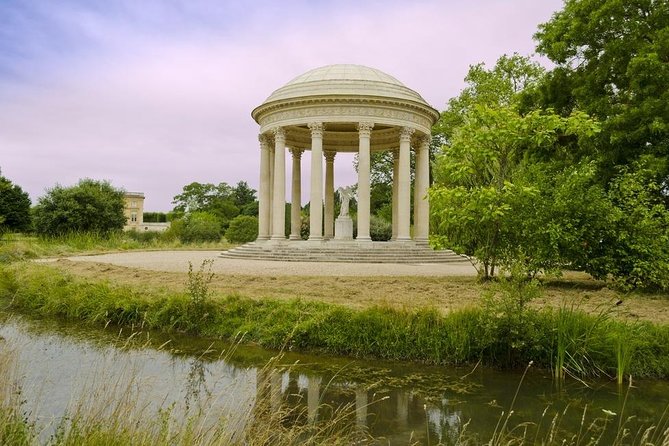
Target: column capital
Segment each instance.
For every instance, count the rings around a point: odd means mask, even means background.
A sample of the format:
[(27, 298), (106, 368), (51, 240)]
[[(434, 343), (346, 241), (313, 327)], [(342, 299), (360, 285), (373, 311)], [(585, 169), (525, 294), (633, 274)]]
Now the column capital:
[(280, 139), (281, 140), (285, 140), (286, 136), (286, 134), (285, 130), (281, 127), (277, 127), (271, 130), (274, 135), (275, 141)]
[(322, 122), (310, 122), (309, 124), (308, 122), (308, 127), (311, 131), (311, 136), (314, 137), (322, 137), (325, 126)]
[(427, 149), (432, 139), (431, 135), (420, 134), (416, 136), (415, 141), (415, 147), (419, 149)]
[(369, 137), (374, 126), (374, 122), (359, 122), (356, 126), (359, 132), (360, 136), (365, 136)]
[(289, 150), (294, 158), (300, 159), (304, 151), (304, 149), (296, 148), (290, 148)]
[(415, 131), (413, 128), (407, 127), (402, 127), (400, 130), (400, 141), (409, 142), (410, 142), (412, 136)]
[(258, 136), (258, 140), (260, 144), (260, 148), (263, 150), (269, 149), (269, 148), (271, 144), (271, 139), (268, 135), (264, 134), (259, 134)]
[(330, 162), (328, 163), (334, 162), (335, 157), (337, 152), (335, 151), (324, 151), (324, 155), (326, 162)]

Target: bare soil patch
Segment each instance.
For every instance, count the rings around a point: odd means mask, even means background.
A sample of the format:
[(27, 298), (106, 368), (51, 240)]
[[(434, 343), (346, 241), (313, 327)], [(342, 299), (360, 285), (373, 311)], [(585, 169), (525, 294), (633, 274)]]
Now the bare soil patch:
[[(445, 312), (470, 306), (480, 305), (482, 294), (489, 285), (479, 284), (474, 276), (338, 276), (313, 276), (254, 274), (230, 274), (223, 271), (217, 271), (210, 287), (219, 295), (237, 294), (256, 299), (268, 298), (287, 299), (301, 298), (305, 300), (326, 302), (359, 309), (378, 305), (401, 309), (411, 309), (429, 307)], [(636, 294), (624, 295), (580, 273), (567, 273), (563, 278), (547, 282), (542, 297), (531, 304), (538, 307), (572, 305), (592, 313), (609, 310), (614, 316), (626, 319), (648, 321), (665, 324), (669, 322), (669, 295), (651, 294)], [(178, 271), (162, 271), (90, 261), (79, 261), (63, 259), (51, 263), (62, 270), (80, 277), (105, 280), (142, 289), (176, 291), (185, 289), (187, 273)]]

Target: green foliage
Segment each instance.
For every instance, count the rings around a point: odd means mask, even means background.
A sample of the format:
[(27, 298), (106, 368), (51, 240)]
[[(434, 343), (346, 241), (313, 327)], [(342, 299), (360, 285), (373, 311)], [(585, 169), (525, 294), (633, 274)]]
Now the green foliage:
[[(645, 155), (653, 155), (667, 159), (669, 152), (669, 110), (666, 106), (669, 100), (669, 9), (667, 2), (648, 0), (567, 0), (563, 9), (554, 15), (549, 22), (541, 25), (535, 37), (539, 42), (537, 50), (557, 64), (557, 68), (540, 89), (543, 105), (549, 107), (560, 107), (568, 113), (573, 106), (601, 119), (603, 129), (599, 143), (601, 154), (601, 178), (606, 181), (616, 174), (615, 166), (627, 165)], [(664, 175), (669, 175), (665, 168)]]
[(232, 243), (247, 243), (255, 240), (258, 236), (258, 219), (252, 216), (240, 215), (231, 221), (229, 226), (225, 234), (227, 240)]
[(527, 280), (524, 276), (512, 275), (501, 279), (483, 294), (483, 312), (490, 316), (482, 320), (482, 335), (483, 343), (492, 354), (501, 356), (495, 358), (493, 362), (508, 366), (521, 364), (520, 358), (533, 358), (537, 356), (536, 345), (533, 340), (538, 336), (534, 313), (528, 307), (529, 302), (541, 295), (538, 282), (534, 280)]
[[(194, 273), (188, 293), (138, 291), (104, 282), (93, 282), (74, 278), (45, 265), (0, 266), (0, 298), (10, 307), (38, 315), (63, 317), (101, 324), (107, 323), (137, 325), (150, 329), (196, 331), (204, 335), (228, 339), (244, 339), (274, 349), (310, 350), (361, 357), (401, 360), (416, 360), (438, 364), (461, 364), (482, 361), (486, 364), (515, 367), (533, 360), (539, 367), (555, 367), (557, 354), (556, 340), (561, 330), (568, 373), (581, 377), (603, 374), (615, 376), (620, 366), (636, 377), (669, 377), (669, 326), (659, 326), (647, 323), (623, 323), (611, 318), (608, 310), (592, 316), (574, 308), (560, 316), (556, 311), (535, 309), (526, 305), (538, 292), (534, 282), (514, 281), (500, 284), (484, 308), (474, 308), (442, 314), (432, 309), (398, 310), (380, 307), (357, 310), (335, 305), (297, 300), (249, 299), (237, 296), (217, 297), (209, 295), (207, 272)], [(624, 353), (617, 339), (634, 332), (635, 344)], [(194, 302), (203, 305), (196, 314), (207, 317), (192, 317)]]
[(493, 107), (473, 105), (467, 113), (461, 126), (453, 130), (450, 143), (445, 146), (435, 166), (435, 184), (430, 190), (431, 209), (434, 232), (433, 243), (439, 247), (446, 247), (475, 258), (482, 279), (493, 277), (498, 267), (509, 267), (518, 261), (524, 262), (532, 275), (538, 269), (549, 269), (551, 263), (544, 264), (536, 258), (537, 251), (517, 243), (527, 239), (532, 220), (520, 212), (525, 209), (531, 211), (539, 195), (537, 186), (523, 180), (523, 172), (534, 154), (551, 150), (562, 137), (574, 136), (580, 139), (590, 137), (597, 132), (597, 125), (581, 113), (575, 113), (565, 119), (550, 111), (533, 111), (521, 116), (515, 108), (507, 106)]
[(108, 182), (89, 179), (81, 179), (76, 186), (64, 187), (58, 185), (47, 191), (46, 195), (39, 198), (38, 203), (34, 210), (34, 225), (37, 233), (52, 236), (76, 232), (93, 232), (104, 234), (121, 230), (126, 221), (123, 211), (124, 207), (124, 194), (122, 190), (116, 189)]
[(391, 239), (392, 235), (392, 224), (388, 221), (383, 218), (379, 217), (375, 215), (370, 215), (370, 236), (373, 241), (387, 241)]
[(21, 187), (14, 184), (7, 178), (0, 176), (0, 235), (6, 231), (11, 231), (15, 232), (28, 230), (31, 225), (31, 217), (30, 210), (31, 202), (27, 193), (23, 191)]
[(166, 213), (160, 212), (144, 212), (143, 215), (143, 221), (147, 223), (163, 223), (168, 222), (168, 216)]
[(211, 294), (209, 287), (214, 275), (211, 270), (214, 261), (210, 259), (203, 261), (197, 272), (193, 272), (193, 264), (189, 262), (187, 287), (189, 298), (190, 298), (186, 316), (186, 324), (188, 324), (188, 331), (197, 333), (199, 328), (206, 323), (207, 319), (211, 317), (210, 308), (210, 301)]
[(218, 184), (193, 182), (183, 187), (182, 193), (175, 196), (173, 200), (174, 212), (182, 215), (192, 212), (207, 212), (217, 218), (222, 230), (227, 229), (230, 221), (241, 213), (248, 215), (257, 215), (257, 207), (255, 199), (255, 191), (249, 187), (245, 181), (241, 181), (234, 187), (223, 182)]
[(458, 96), (449, 100), (446, 110), (441, 113), (439, 121), (435, 124), (433, 131), (442, 144), (449, 142), (453, 136), (454, 131), (465, 123), (467, 115), (477, 106), (493, 108), (502, 107), (516, 107), (520, 104), (523, 93), (537, 85), (544, 74), (544, 69), (537, 63), (517, 54), (511, 56), (505, 55), (499, 58), (492, 69), (487, 70), (483, 63), (471, 66), (465, 78), (467, 85)]
[(192, 212), (181, 218), (172, 222), (168, 233), (178, 238), (183, 243), (206, 242), (212, 242), (219, 241), (221, 237), (221, 228), (219, 220), (216, 216), (206, 212)]

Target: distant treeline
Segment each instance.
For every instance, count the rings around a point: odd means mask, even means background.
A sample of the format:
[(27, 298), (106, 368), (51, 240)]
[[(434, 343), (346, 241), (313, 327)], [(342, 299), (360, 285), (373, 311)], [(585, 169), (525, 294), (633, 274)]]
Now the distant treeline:
[(143, 212), (143, 222), (148, 223), (163, 223), (167, 222), (171, 220), (167, 213), (159, 212)]

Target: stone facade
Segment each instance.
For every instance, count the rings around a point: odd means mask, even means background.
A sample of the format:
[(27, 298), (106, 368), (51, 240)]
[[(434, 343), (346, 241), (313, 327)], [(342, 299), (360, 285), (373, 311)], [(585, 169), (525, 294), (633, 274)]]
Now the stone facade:
[(126, 192), (124, 198), (125, 203), (124, 210), (124, 214), (126, 218), (126, 224), (123, 229), (126, 231), (135, 229), (139, 231), (143, 223), (144, 201), (144, 194), (140, 192)]

